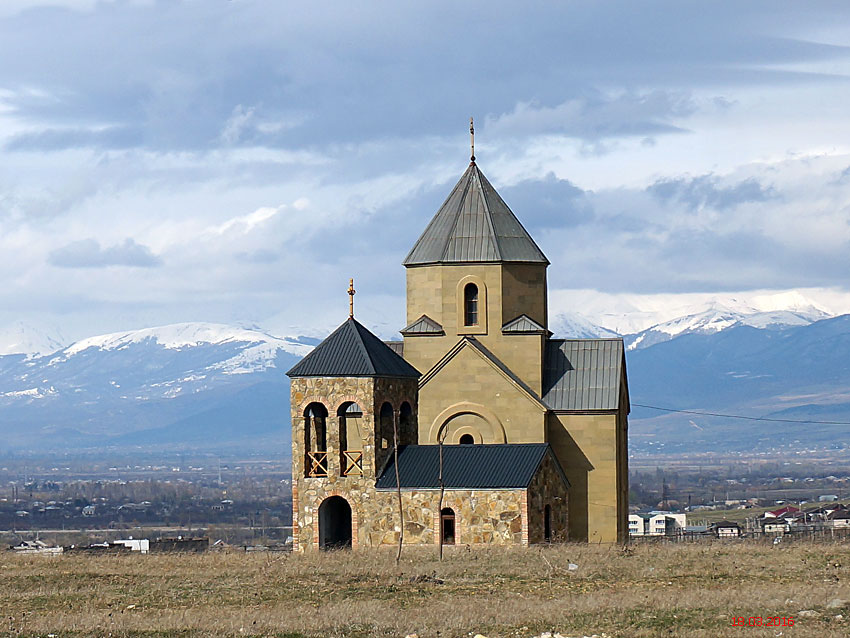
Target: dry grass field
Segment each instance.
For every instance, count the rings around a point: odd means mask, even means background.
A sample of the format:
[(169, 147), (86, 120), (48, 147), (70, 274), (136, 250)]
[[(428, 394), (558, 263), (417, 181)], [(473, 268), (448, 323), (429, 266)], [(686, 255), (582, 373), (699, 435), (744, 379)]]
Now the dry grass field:
[[(363, 551), (300, 555), (213, 553), (203, 555), (23, 556), (0, 553), (0, 636), (159, 636), (402, 637), (414, 631), (421, 637), (530, 636), (554, 630), (568, 636), (603, 634), (611, 636), (768, 636), (825, 637), (850, 635), (850, 609), (841, 609), (836, 599), (850, 600), (850, 545), (829, 543), (759, 544), (732, 541), (696, 544), (637, 545), (626, 548), (577, 545), (507, 550), (474, 550), (453, 547), (439, 563), (433, 551), (407, 551), (397, 567), (393, 551)], [(793, 617), (794, 627), (735, 627), (733, 617)]]

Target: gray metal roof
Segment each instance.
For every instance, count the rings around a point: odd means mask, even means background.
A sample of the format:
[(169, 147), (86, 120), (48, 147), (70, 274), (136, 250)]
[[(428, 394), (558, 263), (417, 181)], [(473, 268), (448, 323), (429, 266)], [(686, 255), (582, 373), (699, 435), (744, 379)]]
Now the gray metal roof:
[(291, 377), (317, 377), (321, 376), (338, 377), (421, 377), (420, 373), (393, 350), (353, 318), (349, 318), (328, 337), (317, 346), (286, 374)]
[(421, 317), (400, 331), (401, 334), (406, 336), (421, 335), (445, 335), (443, 328), (438, 322), (423, 314)]
[(546, 333), (547, 331), (544, 327), (523, 313), (522, 315), (510, 321), (502, 326), (502, 333)]
[(548, 340), (546, 344), (543, 381), (543, 400), (552, 409), (558, 411), (616, 410), (619, 406), (621, 383), (625, 383), (625, 359), (622, 339), (576, 339), (572, 340)]
[[(446, 489), (517, 489), (528, 488), (546, 453), (552, 454), (548, 444), (527, 444), (443, 445), (443, 481)], [(398, 462), (401, 489), (439, 489), (439, 445), (410, 445), (399, 447)], [(376, 483), (376, 489), (396, 489), (394, 458), (391, 454)], [(556, 467), (561, 468), (555, 458)], [(562, 472), (565, 483), (569, 484)]]
[(404, 341), (384, 341), (385, 345), (386, 345), (397, 354), (403, 358), (403, 351)]
[(524, 262), (549, 264), (548, 260), (507, 205), (473, 162), (463, 175), (416, 243), (404, 261), (405, 266), (442, 263), (497, 262)]

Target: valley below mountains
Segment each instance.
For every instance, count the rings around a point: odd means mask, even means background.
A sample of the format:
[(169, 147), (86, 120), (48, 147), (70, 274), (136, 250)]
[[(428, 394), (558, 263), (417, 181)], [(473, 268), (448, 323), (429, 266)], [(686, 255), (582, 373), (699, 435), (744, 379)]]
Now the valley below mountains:
[[(92, 337), (49, 352), (25, 352), (33, 343), (59, 345), (56, 339), (28, 335), (25, 327), (18, 327), (19, 352), (0, 355), (0, 454), (21, 455), (146, 450), (247, 453), (277, 450), (282, 457), (289, 455), (289, 404), (287, 371), (318, 342), (313, 338), (273, 336), (261, 330), (206, 323), (188, 323)], [(632, 410), (630, 418), (630, 452), (635, 455), (797, 451), (847, 448), (850, 419), (850, 315), (832, 317), (812, 307), (749, 312), (716, 304), (625, 336)], [(552, 320), (557, 337), (605, 337), (617, 334), (585, 317), (561, 315)]]

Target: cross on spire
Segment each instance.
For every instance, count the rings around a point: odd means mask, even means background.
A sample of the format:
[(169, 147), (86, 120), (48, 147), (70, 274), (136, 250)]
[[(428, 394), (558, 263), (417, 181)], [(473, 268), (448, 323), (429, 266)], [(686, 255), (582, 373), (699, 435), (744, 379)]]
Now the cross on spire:
[(474, 124), (473, 119), (474, 118), (470, 117), (470, 131), (471, 153), (471, 164), (475, 164), (474, 140)]
[(350, 308), (349, 311), (349, 318), (354, 319), (354, 296), (356, 292), (353, 285), (353, 277), (350, 280), (348, 291), (347, 291), (350, 298), (349, 303)]

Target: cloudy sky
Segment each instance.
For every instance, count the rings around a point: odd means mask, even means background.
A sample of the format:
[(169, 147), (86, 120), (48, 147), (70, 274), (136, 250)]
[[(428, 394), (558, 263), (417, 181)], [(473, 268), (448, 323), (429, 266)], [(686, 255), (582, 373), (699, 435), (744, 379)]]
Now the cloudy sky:
[(0, 327), (19, 321), (61, 327), (66, 339), (182, 321), (255, 324), (280, 333), (312, 326), (319, 334), (345, 319), (347, 278), (356, 277), (358, 317), (387, 336), (404, 324), (404, 256), (468, 163), (468, 116), (477, 118), (476, 153), (481, 167), (550, 258), (553, 313), (576, 311), (593, 316), (679, 306), (713, 296), (760, 297), (794, 289), (832, 312), (850, 312), (850, 15), (844, 2), (561, 2), (344, 2), (298, 3), (275, 0), (2, 0), (0, 15)]

